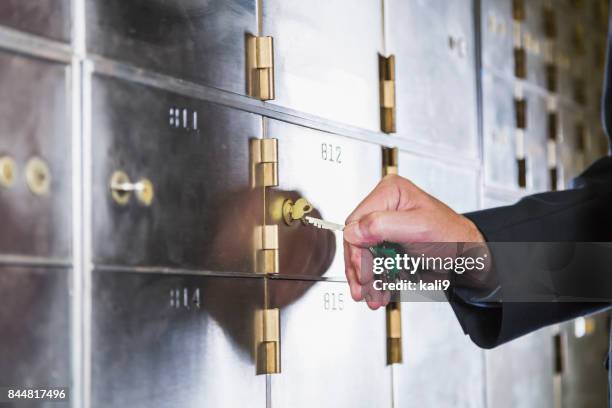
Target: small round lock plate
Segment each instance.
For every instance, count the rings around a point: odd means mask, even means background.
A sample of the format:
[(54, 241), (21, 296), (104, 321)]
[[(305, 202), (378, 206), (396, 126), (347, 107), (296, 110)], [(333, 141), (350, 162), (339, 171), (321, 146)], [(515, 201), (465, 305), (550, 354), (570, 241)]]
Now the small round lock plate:
[(0, 186), (8, 188), (12, 187), (15, 181), (16, 177), (16, 163), (11, 157), (7, 156), (0, 156)]
[(146, 179), (139, 180), (140, 187), (137, 191), (137, 197), (140, 203), (148, 207), (152, 202), (154, 198), (154, 187), (150, 180)]
[(38, 157), (33, 157), (26, 163), (26, 182), (31, 192), (36, 195), (42, 196), (49, 193), (51, 182), (51, 174), (48, 166), (43, 160)]
[(113, 173), (110, 180), (110, 188), (112, 197), (115, 202), (120, 205), (126, 205), (129, 203), (131, 191), (125, 189), (124, 186), (130, 185), (130, 180), (126, 173), (122, 171), (118, 170)]

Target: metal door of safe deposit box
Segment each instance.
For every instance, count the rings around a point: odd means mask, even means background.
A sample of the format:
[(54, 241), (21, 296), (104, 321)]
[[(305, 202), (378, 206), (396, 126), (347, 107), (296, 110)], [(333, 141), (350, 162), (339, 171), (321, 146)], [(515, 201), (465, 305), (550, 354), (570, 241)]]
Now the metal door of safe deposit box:
[(67, 262), (71, 255), (71, 165), (70, 161), (71, 139), (69, 124), (69, 98), (70, 92), (69, 69), (62, 65), (7, 52), (0, 52), (0, 97), (12, 103), (2, 105), (0, 112), (0, 166), (2, 170), (0, 178), (0, 211), (3, 215), (3, 226), (0, 230), (0, 253), (25, 256), (47, 257)]
[[(48, 387), (68, 387), (71, 383), (71, 354), (69, 292), (69, 270), (62, 268), (14, 266), (0, 265), (0, 297), (2, 301), (0, 312), (0, 329), (3, 339), (0, 349), (0, 383), (6, 386), (37, 387), (43, 384)], [(55, 402), (48, 405), (66, 408), (70, 406), (68, 402)]]
[(257, 30), (255, 7), (256, 0), (217, 0), (211, 1), (189, 0), (172, 1), (160, 0), (103, 0), (86, 0), (87, 30), (87, 44), (89, 52), (113, 59), (130, 63), (138, 67), (241, 94), (246, 94), (245, 63), (246, 34), (255, 35)]
[(273, 103), (338, 122), (373, 130), (379, 130), (378, 53), (382, 51), (382, 28), (379, 24), (382, 20), (380, 2), (367, 0), (356, 0), (349, 2), (333, 2), (322, 0), (313, 0), (306, 2), (294, 0), (264, 0), (263, 5), (262, 35), (271, 36), (275, 39), (276, 97)]
[(159, 407), (194, 407), (208, 406), (241, 407), (245, 406), (262, 407), (266, 405), (266, 376), (256, 376), (254, 348), (255, 336), (255, 314), (263, 305), (263, 279), (149, 274), (95, 270), (93, 279), (92, 332), (92, 407), (154, 406)]
[[(274, 120), (266, 120), (267, 136), (278, 139), (279, 159), (279, 189), (271, 192), (270, 205), (278, 207), (287, 197), (304, 197), (309, 201), (320, 216), (342, 224), (358, 204), (381, 179), (382, 159), (382, 151), (380, 146), (305, 128)], [(313, 229), (296, 222), (289, 227), (277, 218), (279, 226), (279, 237), (280, 273), (284, 275), (305, 275), (322, 274), (326, 277), (344, 278), (344, 268), (342, 252), (342, 234), (331, 235), (330, 231), (316, 230), (304, 233), (303, 229)], [(288, 238), (295, 234), (315, 234), (309, 242), (318, 242), (322, 249), (316, 260), (330, 266), (324, 271), (319, 267), (311, 267), (306, 271), (302, 270), (307, 261), (300, 258), (301, 252), (299, 246), (290, 248)], [(322, 241), (329, 243), (323, 246)]]
[[(435, 146), (439, 149), (452, 149), (453, 155), (463, 157), (476, 158), (478, 153), (478, 134), (477, 123), (474, 27), (471, 0), (465, 0), (449, 2), (443, 0), (429, 1), (390, 0), (385, 2), (388, 46), (387, 52), (396, 56), (397, 66), (397, 137), (407, 138)], [(441, 114), (445, 120), (439, 120)], [(427, 33), (426, 38), (421, 35)]]
[[(384, 365), (385, 351), (384, 313), (380, 311), (369, 311), (365, 305), (351, 301), (349, 287), (343, 282), (321, 282), (275, 279), (268, 284), (271, 306), (280, 308), (281, 317), (282, 373), (271, 377), (271, 406), (286, 407), (390, 406), (390, 396), (391, 379), (390, 370)], [(300, 294), (297, 299), (287, 298), (287, 293)]]
[(397, 390), (394, 396), (398, 407), (411, 407), (416, 405), (427, 407), (448, 407), (477, 408), (486, 406), (484, 399), (484, 352), (474, 345), (469, 338), (464, 335), (449, 304), (436, 302), (416, 302), (402, 305), (402, 328), (405, 332), (403, 346), (406, 352), (403, 364), (393, 366), (394, 374)]
[[(189, 268), (236, 272), (254, 272), (252, 236), (255, 226), (263, 224), (262, 199), (259, 191), (251, 189), (249, 159), (249, 139), (261, 137), (261, 117), (256, 115), (104, 76), (94, 76), (92, 89), (93, 193), (93, 231), (94, 261), (104, 264)], [(150, 182), (150, 192), (145, 199), (134, 192), (116, 193), (111, 190), (114, 177), (121, 173), (128, 179), (119, 181), (128, 183)]]

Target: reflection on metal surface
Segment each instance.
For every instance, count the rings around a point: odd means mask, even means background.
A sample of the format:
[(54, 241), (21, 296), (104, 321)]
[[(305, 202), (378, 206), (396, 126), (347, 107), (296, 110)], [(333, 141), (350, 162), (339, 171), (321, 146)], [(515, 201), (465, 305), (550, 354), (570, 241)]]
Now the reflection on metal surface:
[(266, 0), (262, 2), (262, 35), (274, 37), (275, 61), (275, 98), (273, 104), (314, 115), (329, 120), (371, 130), (380, 130), (379, 76), (377, 55), (381, 52), (382, 32), (380, 25), (382, 18), (380, 1), (364, 0), (354, 0), (348, 3), (323, 0), (311, 0), (307, 2), (279, 0)]
[(448, 205), (458, 212), (466, 212), (475, 210), (479, 208), (478, 199), (479, 184), (478, 181), (478, 173), (470, 169), (465, 169), (448, 165), (435, 161), (400, 151), (399, 156), (401, 164), (399, 174), (413, 181), (417, 186)]
[[(398, 389), (396, 407), (400, 408), (421, 407), (452, 408), (460, 407), (479, 408), (486, 408), (485, 391), (484, 351), (475, 346), (463, 332), (453, 312), (448, 304), (437, 302), (412, 302), (402, 309), (402, 326), (409, 329), (403, 333), (402, 339), (405, 352), (402, 364), (392, 366)], [(402, 167), (407, 163), (402, 160)], [(433, 388), (431, 384), (439, 384)]]
[(475, 54), (477, 47), (475, 43), (473, 4), (472, 0), (463, 0), (450, 2), (442, 0), (421, 1), (417, 0), (385, 0), (385, 7), (388, 14), (385, 20), (388, 24), (387, 51), (396, 57), (397, 136), (405, 139), (416, 140), (431, 146), (437, 152), (448, 150), (450, 156), (474, 159), (478, 157), (478, 129)]
[(0, 159), (0, 186), (7, 188), (12, 187), (14, 183), (17, 176), (17, 166), (13, 158), (9, 156), (2, 156)]
[(92, 407), (122, 407), (127, 405), (139, 408), (154, 406), (161, 408), (180, 406), (265, 406), (265, 376), (256, 376), (255, 363), (255, 312), (263, 308), (263, 278), (233, 278), (184, 276), (102, 271), (93, 271), (92, 292), (96, 294), (92, 300)]
[(608, 403), (607, 386), (608, 373), (603, 363), (607, 355), (609, 344), (609, 312), (588, 316), (595, 322), (591, 333), (578, 338), (575, 334), (574, 322), (567, 322), (561, 326), (563, 366), (563, 370), (560, 380), (561, 401), (564, 408), (577, 407), (603, 407)]
[(553, 348), (550, 329), (543, 329), (491, 350), (485, 351), (487, 386), (486, 393), (488, 407), (504, 408), (527, 407), (544, 407), (553, 408)]
[[(19, 165), (19, 173), (10, 170), (11, 165), (4, 166), (2, 178), (6, 179), (12, 173), (13, 182), (11, 190), (0, 188), (0, 212), (3, 222), (0, 232), (0, 254), (42, 257), (67, 260), (71, 253), (71, 163), (66, 156), (71, 150), (71, 132), (66, 120), (71, 86), (67, 81), (68, 69), (63, 65), (8, 52), (0, 52), (0, 99), (4, 101), (0, 109), (0, 154), (9, 155), (13, 161)], [(45, 195), (42, 199), (33, 195)]]
[[(92, 148), (94, 152), (92, 172), (93, 190), (92, 207), (94, 262), (109, 265), (190, 268), (216, 271), (253, 272), (253, 233), (256, 225), (263, 225), (263, 201), (261, 189), (252, 189), (249, 173), (249, 139), (261, 136), (261, 117), (247, 112), (232, 109), (118, 79), (97, 75), (92, 78), (93, 85), (92, 118)], [(109, 180), (116, 169), (120, 169), (134, 182), (144, 175), (154, 186), (154, 205), (118, 206), (109, 194)]]
[[(301, 197), (306, 197), (313, 207), (312, 217), (343, 223), (350, 213), (379, 181), (382, 167), (381, 152), (379, 145), (352, 140), (328, 133), (305, 128), (274, 120), (266, 119), (269, 136), (278, 138), (279, 176), (279, 189), (270, 189), (268, 203), (283, 202), (287, 199), (295, 201)], [(296, 223), (288, 227), (282, 219), (277, 221), (279, 229), (280, 274), (333, 277), (345, 278), (342, 251), (342, 235)]]
[(274, 99), (274, 50), (272, 37), (258, 37), (249, 35), (247, 38), (247, 83), (248, 95), (264, 101)]
[[(0, 271), (0, 297), (3, 303), (0, 313), (0, 331), (2, 335), (0, 341), (0, 383), (9, 386), (37, 387), (42, 385), (52, 387), (66, 387), (71, 385), (70, 366), (70, 322), (68, 282), (70, 270), (41, 267), (16, 267), (1, 266)], [(60, 403), (59, 407), (68, 407), (69, 403)]]
[(64, 42), (70, 42), (71, 3), (70, 0), (3, 0), (0, 4), (0, 24), (6, 26), (33, 34)]
[(141, 68), (244, 95), (246, 91), (246, 34), (256, 32), (255, 0), (214, 0), (210, 1), (190, 0), (167, 1), (163, 0), (85, 0), (86, 11), (87, 47), (89, 52), (132, 64)]
[[(369, 311), (365, 305), (351, 300), (348, 284), (341, 282), (316, 282), (273, 279), (268, 282), (270, 294), (270, 307), (281, 309), (282, 362), (282, 373), (271, 377), (270, 402), (272, 406), (293, 407), (344, 407), (357, 406), (390, 407), (390, 368), (384, 365), (385, 347), (384, 313)], [(288, 295), (300, 293), (299, 297)]]

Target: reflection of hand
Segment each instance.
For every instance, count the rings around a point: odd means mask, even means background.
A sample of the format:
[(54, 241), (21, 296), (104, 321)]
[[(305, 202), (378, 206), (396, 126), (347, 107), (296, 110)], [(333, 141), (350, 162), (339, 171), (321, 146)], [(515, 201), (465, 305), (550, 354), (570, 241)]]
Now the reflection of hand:
[[(475, 225), (467, 218), (455, 212), (443, 203), (421, 190), (408, 180), (395, 175), (391, 175), (384, 178), (372, 192), (365, 198), (348, 218), (344, 234), (345, 270), (354, 300), (367, 299), (369, 307), (375, 309), (384, 305), (389, 301), (386, 292), (374, 291), (372, 285), (373, 277), (372, 270), (361, 270), (362, 260), (369, 257), (367, 248), (385, 241), (398, 243), (407, 246), (421, 243), (483, 243), (484, 239)], [(440, 250), (435, 246), (430, 246), (431, 250)]]
[[(289, 199), (295, 202), (300, 197), (299, 193), (275, 190), (269, 193), (269, 206), (268, 223), (278, 224), (279, 240), (280, 273), (284, 275), (303, 276), (308, 278), (319, 277), (323, 275), (332, 263), (336, 250), (336, 240), (333, 232), (317, 228), (303, 223), (299, 220), (293, 221), (290, 226), (284, 222), (279, 211), (284, 201)], [(308, 214), (314, 217), (321, 218), (320, 212), (315, 208)]]
[[(279, 258), (279, 274), (297, 276), (308, 278), (319, 277), (326, 272), (334, 258), (336, 249), (335, 236), (332, 232), (305, 225), (299, 219), (287, 226), (282, 218), (282, 202), (287, 199), (295, 201), (300, 197), (298, 193), (289, 191), (271, 190), (266, 198), (265, 224), (278, 226)], [(207, 255), (209, 259), (207, 263), (218, 267), (225, 271), (246, 272), (255, 272), (254, 257), (255, 248), (254, 235), (256, 226), (264, 224), (264, 199), (261, 190), (250, 190), (236, 193), (220, 204), (223, 216), (216, 221), (215, 238)], [(320, 217), (320, 213), (315, 209), (309, 214), (315, 217)]]
[[(264, 206), (263, 189), (236, 192), (219, 204), (218, 218), (215, 223), (213, 244), (206, 253), (207, 263), (224, 271), (247, 272), (256, 272), (253, 263), (255, 247), (253, 238), (256, 226), (264, 224), (278, 224), (279, 260), (279, 273), (301, 279), (271, 279), (265, 283), (261, 279), (261, 287), (255, 284), (241, 284), (235, 279), (213, 278), (205, 289), (203, 304), (208, 311), (240, 346), (246, 350), (250, 347), (250, 339), (245, 334), (245, 327), (249, 327), (251, 315), (245, 313), (245, 308), (283, 307), (300, 298), (315, 282), (314, 278), (322, 276), (330, 266), (336, 251), (335, 235), (331, 232), (303, 224), (298, 220), (287, 226), (282, 218), (282, 203), (286, 199), (297, 200), (300, 196), (297, 192), (274, 190), (268, 191)], [(218, 299), (218, 293), (233, 293), (232, 298), (241, 299), (241, 302), (215, 302), (210, 299)], [(320, 213), (314, 209), (310, 214), (320, 218)], [(268, 302), (264, 302), (264, 291), (267, 295)]]

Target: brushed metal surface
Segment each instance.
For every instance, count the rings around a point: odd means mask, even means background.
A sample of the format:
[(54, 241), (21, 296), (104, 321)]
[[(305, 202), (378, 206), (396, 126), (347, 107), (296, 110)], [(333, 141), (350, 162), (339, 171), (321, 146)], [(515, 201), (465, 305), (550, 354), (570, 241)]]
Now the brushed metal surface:
[(487, 401), (487, 406), (503, 408), (529, 407), (538, 408), (550, 408), (554, 407), (553, 388), (553, 337), (550, 329), (546, 328), (501, 346), (495, 349), (486, 351)]
[[(333, 222), (342, 223), (382, 178), (382, 150), (380, 146), (305, 128), (274, 120), (266, 119), (268, 137), (278, 138), (279, 160), (279, 188), (271, 192), (268, 206), (277, 206), (286, 198), (303, 197), (310, 201), (319, 216)], [(342, 233), (335, 234), (296, 222), (290, 226), (285, 225), (283, 220), (278, 219), (280, 242), (280, 274), (334, 277), (344, 277), (344, 261), (342, 251)], [(304, 246), (310, 250), (304, 252)]]
[(518, 199), (503, 198), (497, 197), (490, 195), (485, 194), (483, 201), (483, 208), (485, 209), (489, 208), (493, 208), (511, 205), (515, 203)]
[[(0, 52), (0, 97), (4, 102), (0, 107), (0, 155), (8, 155), (14, 159), (17, 169), (14, 185), (9, 188), (0, 187), (0, 209), (3, 225), (0, 229), (0, 254), (21, 255), (67, 259), (71, 252), (71, 164), (70, 160), (71, 140), (69, 121), (69, 67), (6, 52)], [(38, 196), (31, 193), (26, 182), (26, 163), (35, 156), (44, 160), (49, 168), (51, 176), (50, 192), (44, 196)]]
[(512, 2), (505, 0), (480, 0), (481, 30), (481, 55), (483, 68), (486, 70), (490, 69), (508, 78), (512, 78), (514, 75), (513, 45), (514, 27), (514, 23), (512, 15)]
[(430, 1), (416, 0), (388, 0), (387, 4), (388, 38), (388, 52), (396, 55), (397, 75), (397, 121), (398, 137), (416, 140), (452, 150), (452, 154), (463, 157), (476, 158), (478, 153), (477, 103), (474, 28), (472, 0), (465, 0), (449, 2), (441, 0)]
[(87, 26), (87, 45), (89, 52), (133, 64), (141, 68), (166, 74), (183, 79), (241, 94), (246, 94), (245, 38), (247, 33), (256, 34), (255, 0), (214, 0), (210, 1), (194, 0), (173, 1), (169, 0), (86, 0)]
[[(255, 115), (109, 77), (93, 76), (92, 131), (93, 178), (92, 182), (93, 254), (95, 263), (146, 266), (168, 266), (223, 271), (252, 272), (254, 227), (263, 223), (262, 194), (250, 189), (249, 138), (259, 138), (261, 130), (261, 118)], [(112, 199), (109, 184), (111, 176), (115, 170), (123, 170), (134, 183), (141, 178), (148, 178), (154, 186), (155, 194), (152, 204), (145, 208), (133, 195), (128, 205), (120, 206)], [(197, 116), (197, 127), (193, 122)]]
[(479, 209), (479, 177), (477, 171), (453, 166), (400, 151), (399, 160), (399, 174), (410, 180), (425, 191), (443, 202), (458, 212), (467, 212)]
[(514, 90), (512, 82), (489, 73), (484, 72), (482, 76), (483, 108), (483, 137), (484, 159), (483, 167), (486, 185), (504, 188), (511, 190), (518, 190), (518, 173), (516, 155), (516, 146), (514, 102), (513, 94)]
[(526, 16), (522, 28), (522, 42), (527, 54), (527, 81), (540, 87), (546, 89), (547, 84), (546, 75), (546, 39), (544, 23), (544, 10), (545, 0), (524, 0)]
[(584, 128), (585, 135), (588, 135), (588, 126), (584, 117), (583, 113), (568, 106), (562, 106), (560, 109), (560, 130), (562, 138), (559, 143), (558, 156), (562, 179), (564, 185), (569, 186), (573, 178), (577, 177), (584, 169), (586, 165), (586, 152), (581, 149), (581, 141), (582, 137), (580, 127)]
[(272, 103), (332, 120), (372, 130), (379, 130), (379, 90), (378, 53), (382, 51), (382, 14), (381, 2), (368, 0), (338, 1), (313, 0), (306, 2), (295, 0), (267, 0), (262, 2), (263, 9), (262, 35), (274, 36), (275, 58), (276, 98)]
[(399, 392), (395, 393), (396, 407), (411, 407), (468, 408), (485, 407), (484, 352), (472, 343), (469, 337), (465, 336), (449, 305), (437, 302), (418, 302), (402, 304), (402, 324), (404, 357), (403, 364), (394, 366), (395, 379)]
[(547, 160), (548, 120), (548, 110), (546, 98), (530, 90), (526, 89), (524, 94), (527, 102), (527, 129), (525, 133), (525, 146), (527, 158), (527, 189), (536, 192), (549, 190), (549, 177)]
[(209, 407), (265, 407), (266, 378), (256, 375), (253, 353), (254, 347), (254, 322), (255, 310), (263, 306), (263, 279), (183, 276), (100, 271), (93, 271), (92, 337), (92, 407)]
[(70, 42), (71, 28), (71, 0), (3, 0), (0, 4), (0, 24), (12, 28), (22, 31), (46, 37), (63, 42)]
[[(3, 304), (0, 313), (0, 383), (4, 386), (39, 387), (70, 387), (72, 383), (70, 369), (70, 334), (69, 271), (60, 269), (0, 266), (0, 295)], [(50, 403), (44, 406), (68, 407), (70, 403)], [(40, 403), (31, 405), (41, 407)]]
[(607, 354), (609, 345), (609, 314), (604, 313), (592, 317), (595, 321), (595, 330), (592, 334), (581, 337), (576, 337), (575, 322), (568, 322), (561, 327), (566, 346), (565, 354), (566, 362), (561, 386), (562, 394), (562, 404), (563, 408), (576, 407), (603, 407), (608, 403), (607, 396), (607, 385), (608, 374), (603, 364)]
[[(383, 310), (370, 311), (364, 303), (357, 303), (352, 300), (346, 282), (315, 282), (271, 280), (269, 284), (271, 307), (281, 307), (281, 339), (282, 353), (281, 357), (282, 373), (271, 376), (271, 407), (386, 407), (390, 406), (391, 374), (385, 364), (385, 314)], [(302, 294), (295, 299), (288, 297), (286, 293)]]

